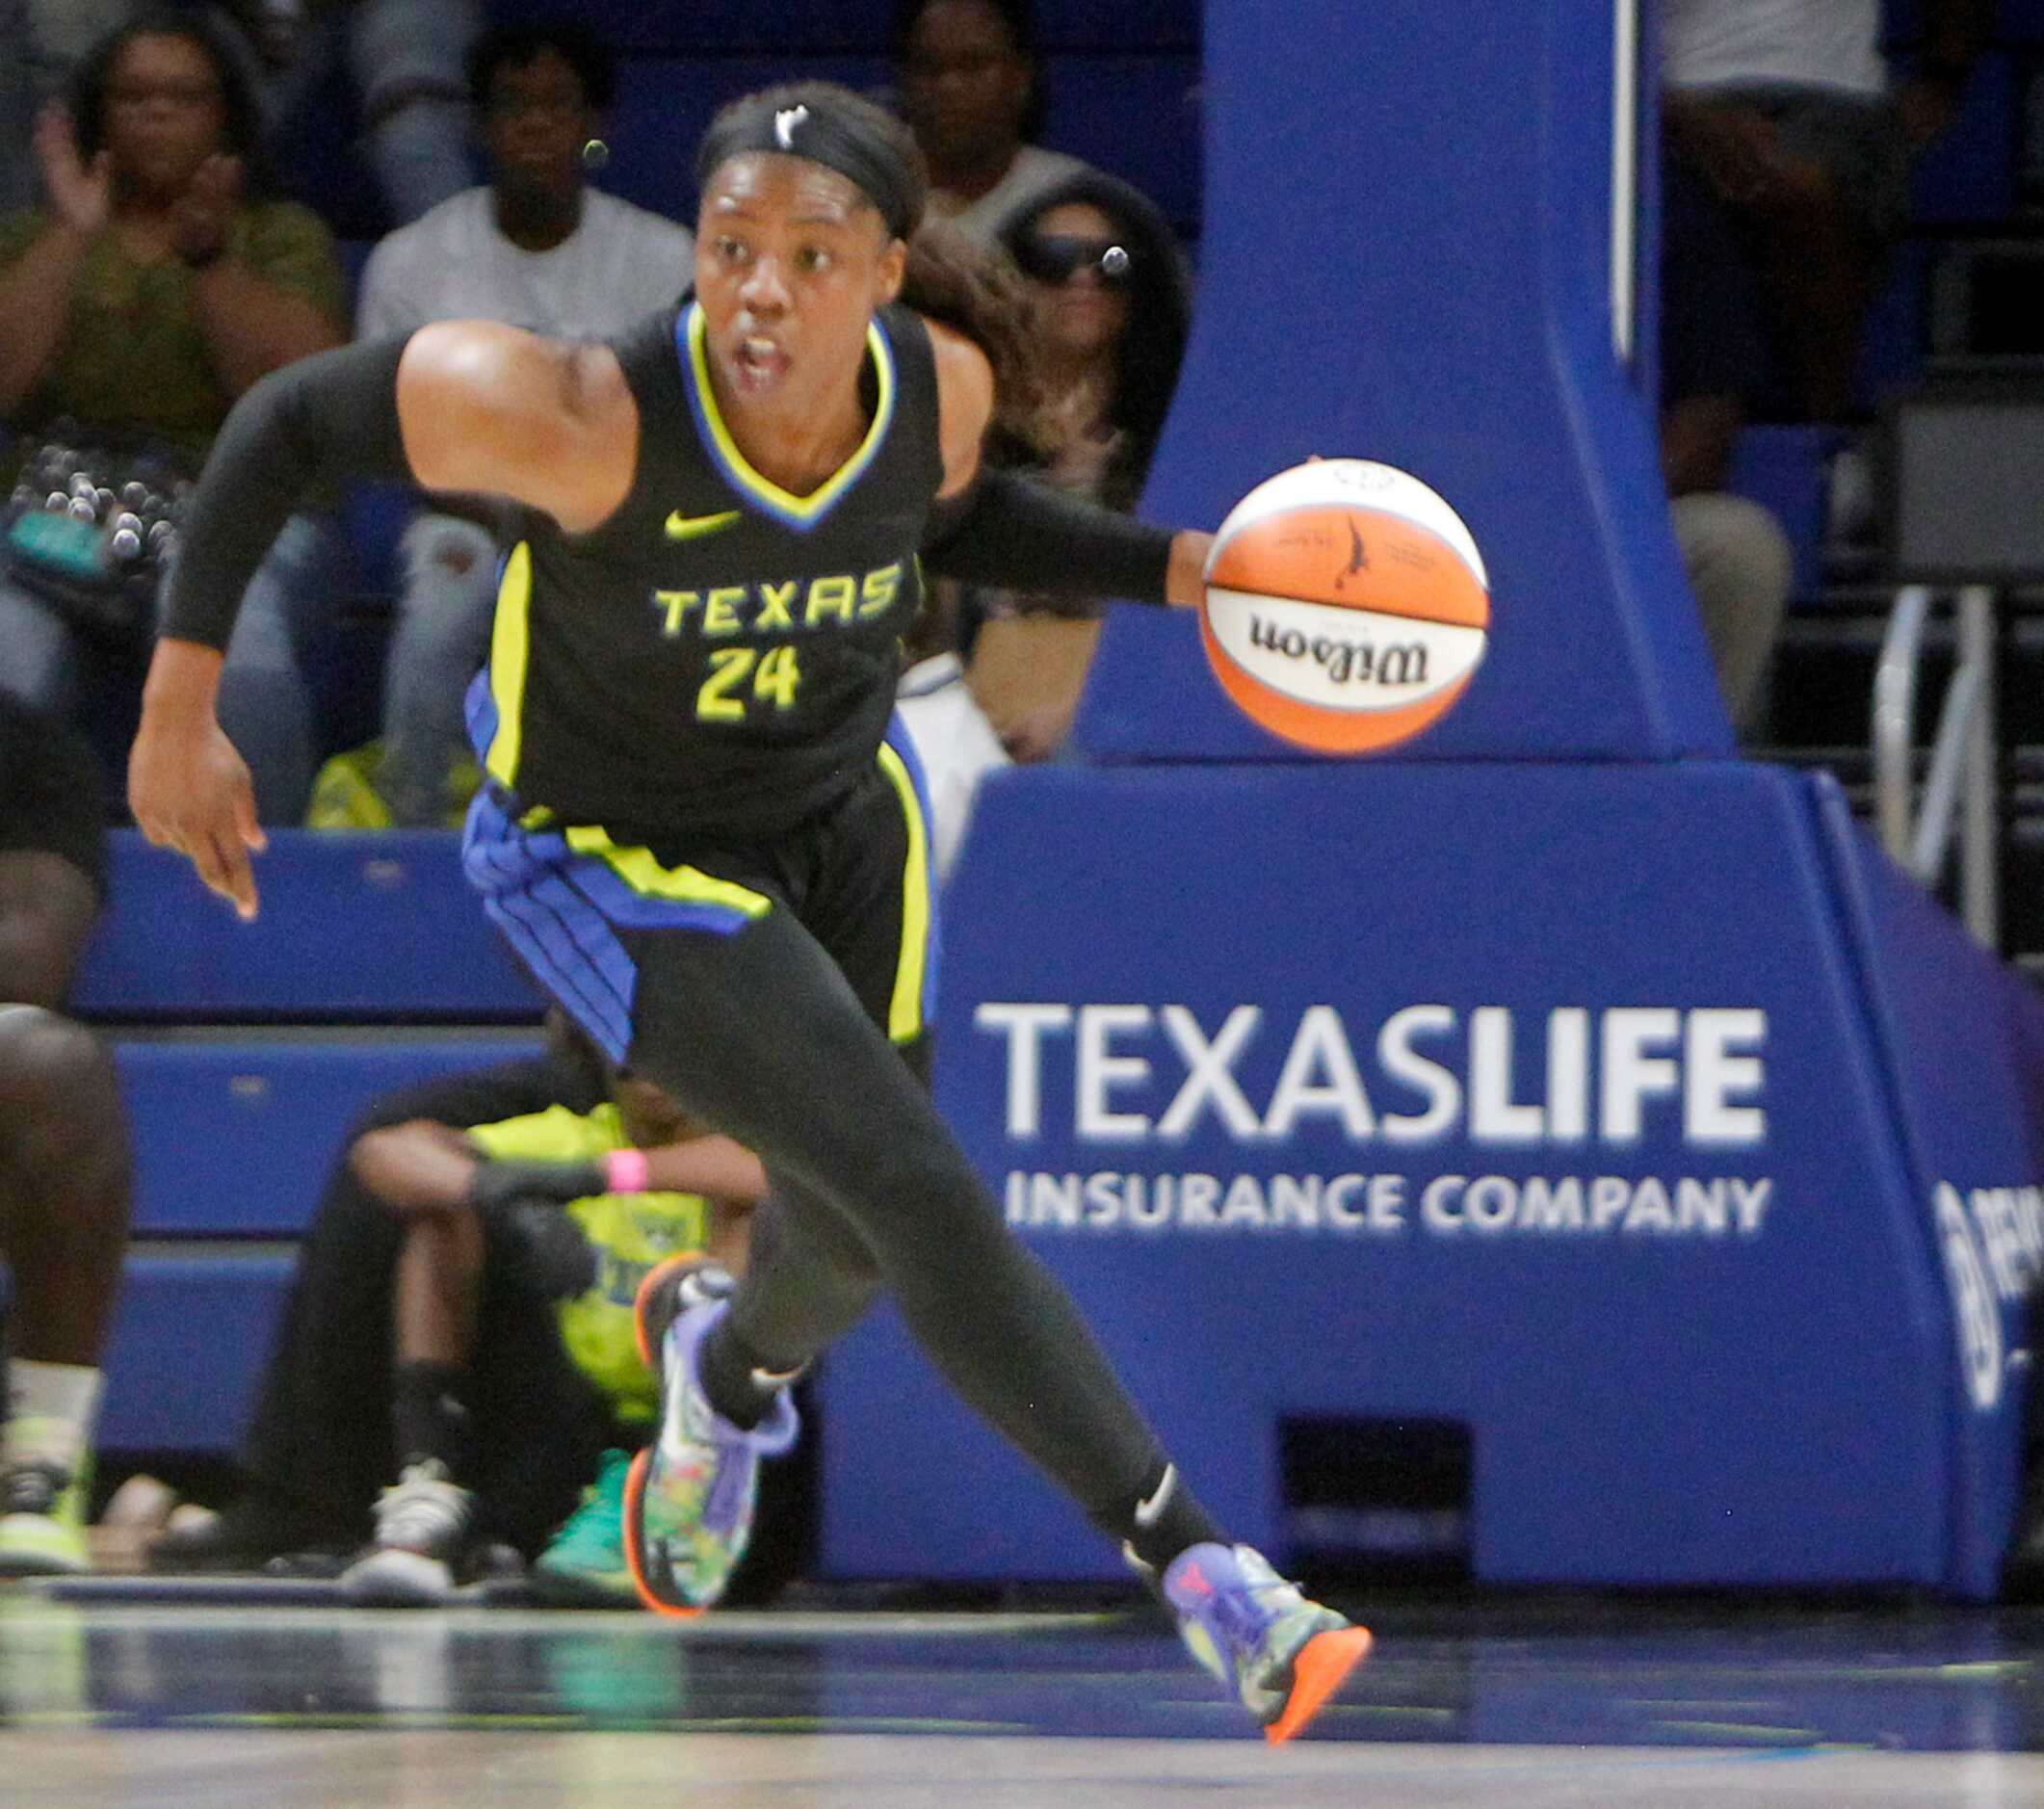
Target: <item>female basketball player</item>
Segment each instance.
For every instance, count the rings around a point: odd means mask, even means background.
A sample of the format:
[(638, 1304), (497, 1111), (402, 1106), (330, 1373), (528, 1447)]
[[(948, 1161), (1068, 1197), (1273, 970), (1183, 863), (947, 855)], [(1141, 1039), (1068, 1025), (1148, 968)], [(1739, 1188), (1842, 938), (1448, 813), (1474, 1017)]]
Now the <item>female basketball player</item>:
[(242, 586), (301, 487), (322, 477), (407, 472), (430, 490), (503, 493), (529, 514), (504, 574), (489, 662), (469, 707), (488, 783), (469, 817), (464, 858), (488, 910), (539, 978), (607, 1051), (764, 1160), (773, 1190), (735, 1298), (646, 1302), (643, 1327), (665, 1369), (663, 1428), (636, 1470), (628, 1513), (641, 1589), (652, 1605), (686, 1612), (715, 1597), (747, 1533), (757, 1462), (796, 1434), (785, 1384), (888, 1288), (916, 1337), (962, 1397), (1058, 1481), (1161, 1587), (1192, 1649), (1279, 1740), (1297, 1730), (1367, 1648), (1369, 1636), (1279, 1580), (1258, 1553), (1221, 1541), (1046, 1269), (1011, 1233), (918, 1079), (932, 955), (928, 846), (912, 756), (888, 734), (899, 639), (918, 609), (922, 566), (1012, 588), (1194, 602), (1206, 537), (1166, 534), (979, 469), (996, 385), (983, 349), (900, 303), (926, 181), (905, 128), (844, 90), (805, 83), (747, 97), (716, 118), (703, 146), (694, 292), (614, 346), (566, 346), (489, 324), (435, 324), (402, 344), (359, 345), (290, 368), (239, 404), (199, 485), (131, 766), (130, 802), (147, 836), (188, 853), (208, 884), (253, 916), (255, 827), (243, 763), (213, 719), (213, 688)]

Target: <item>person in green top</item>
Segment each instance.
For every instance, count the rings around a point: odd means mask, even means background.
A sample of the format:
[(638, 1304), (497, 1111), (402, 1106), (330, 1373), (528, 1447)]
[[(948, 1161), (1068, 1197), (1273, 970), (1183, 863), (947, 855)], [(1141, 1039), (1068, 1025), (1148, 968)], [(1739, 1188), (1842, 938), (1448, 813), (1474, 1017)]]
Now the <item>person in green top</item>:
[[(12, 488), (27, 456), (48, 441), (147, 448), (195, 475), (234, 399), (270, 371), (347, 340), (345, 287), (330, 233), (306, 208), (263, 197), (249, 170), (260, 129), (254, 94), (225, 42), (190, 12), (148, 12), (105, 39), (75, 70), (68, 104), (49, 107), (37, 124), (36, 152), (50, 203), (0, 217), (0, 412), (13, 435), (4, 469)], [(299, 648), (326, 604), (335, 538), (330, 523), (303, 514), (293, 517), (250, 589), (225, 682), (235, 739), (251, 760), (264, 822), (298, 820), (315, 767), (310, 702), (300, 672)], [(97, 639), (13, 571), (0, 568), (0, 684), (54, 715), (76, 718), (93, 683), (139, 679), (139, 650)]]
[[(342, 1577), (343, 1593), (367, 1605), (416, 1606), (443, 1603), (466, 1577), (488, 1515), (471, 1488), (467, 1380), (493, 1268), (517, 1265), (521, 1284), (553, 1298), (560, 1350), (533, 1350), (535, 1366), (566, 1360), (604, 1401), (625, 1442), (642, 1441), (659, 1413), (660, 1382), (638, 1346), (635, 1309), (642, 1288), (674, 1284), (721, 1289), (746, 1266), (751, 1214), (768, 1190), (759, 1160), (726, 1137), (704, 1135), (653, 1085), (615, 1073), (609, 1100), (582, 1113), (564, 1104), (463, 1130), (423, 1118), (367, 1131), (354, 1140), (348, 1160), (363, 1187), (403, 1221), (393, 1296), (392, 1425), (397, 1481), (379, 1498), (373, 1541)], [(618, 1518), (627, 1457), (611, 1452), (584, 1506), (537, 1559), (534, 1576), (544, 1592), (575, 1599), (634, 1601)], [(534, 1411), (553, 1396), (535, 1387)], [(535, 1437), (533, 1451), (557, 1447)]]

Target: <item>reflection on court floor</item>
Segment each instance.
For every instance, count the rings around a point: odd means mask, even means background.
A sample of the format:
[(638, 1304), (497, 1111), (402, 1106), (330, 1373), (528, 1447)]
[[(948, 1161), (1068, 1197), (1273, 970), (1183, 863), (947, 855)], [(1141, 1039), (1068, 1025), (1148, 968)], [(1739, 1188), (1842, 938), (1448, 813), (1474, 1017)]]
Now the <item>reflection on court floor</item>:
[(1551, 1600), (1439, 1607), (1402, 1602), (1377, 1614), (1379, 1653), (1304, 1743), (1271, 1751), (1143, 1613), (730, 1612), (678, 1627), (647, 1616), (474, 1609), (415, 1616), (310, 1606), (192, 1607), (68, 1602), (22, 1589), (0, 1599), (0, 1804), (74, 1809), (336, 1809), (336, 1805), (579, 1805), (678, 1799), (742, 1806), (1087, 1803), (1369, 1804), (1373, 1807), (1584, 1804), (1997, 1806), (2044, 1802), (2039, 1699), (2044, 1616), (1878, 1609), (1822, 1611)]

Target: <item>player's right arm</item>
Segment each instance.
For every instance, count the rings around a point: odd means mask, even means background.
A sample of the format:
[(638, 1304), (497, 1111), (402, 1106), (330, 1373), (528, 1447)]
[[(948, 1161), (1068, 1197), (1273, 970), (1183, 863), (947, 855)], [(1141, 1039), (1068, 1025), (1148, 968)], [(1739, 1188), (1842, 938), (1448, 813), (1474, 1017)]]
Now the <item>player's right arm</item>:
[(637, 461), (637, 410), (615, 356), (601, 348), (572, 347), (492, 324), (466, 322), (427, 327), (407, 339), (358, 343), (288, 365), (248, 390), (229, 414), (197, 486), (145, 688), (142, 720), (129, 766), (130, 810), (148, 840), (187, 854), (204, 882), (251, 919), (258, 904), (249, 851), (262, 847), (248, 768), (219, 726), (215, 705), (223, 659), (244, 591), (291, 511), (313, 485), (354, 478), (410, 478), (430, 489), (494, 492), (551, 513), (571, 531), (594, 526), (624, 497)]
[(412, 475), (428, 489), (497, 494), (543, 511), (571, 533), (589, 530), (607, 518), (623, 502), (637, 467), (637, 408), (615, 354), (605, 347), (563, 343), (497, 324), (473, 321), (429, 325), (410, 337), (398, 369), (396, 395), (405, 454)]

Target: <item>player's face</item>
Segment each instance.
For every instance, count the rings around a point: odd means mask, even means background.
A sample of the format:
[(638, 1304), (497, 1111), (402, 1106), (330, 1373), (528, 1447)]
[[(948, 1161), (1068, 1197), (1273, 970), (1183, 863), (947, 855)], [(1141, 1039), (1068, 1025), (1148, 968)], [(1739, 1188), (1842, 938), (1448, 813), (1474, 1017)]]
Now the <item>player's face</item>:
[(696, 293), (706, 321), (708, 349), (721, 395), (740, 407), (775, 415), (827, 408), (857, 378), (873, 313), (900, 294), (906, 249), (891, 237), (872, 204), (850, 179), (825, 167), (779, 153), (750, 153), (730, 159), (714, 173), (705, 189), (695, 253)]
[(105, 88), (105, 141), (120, 186), (128, 193), (153, 198), (169, 198), (182, 194), (204, 158), (226, 148), (224, 93), (219, 73), (201, 46), (180, 36), (144, 34), (128, 40), (115, 59)]

